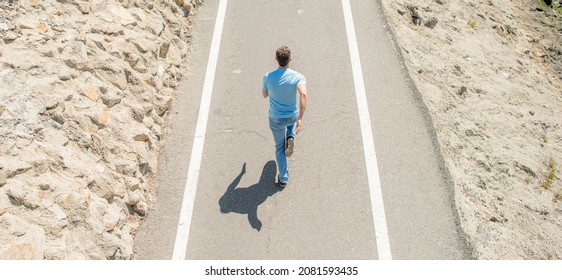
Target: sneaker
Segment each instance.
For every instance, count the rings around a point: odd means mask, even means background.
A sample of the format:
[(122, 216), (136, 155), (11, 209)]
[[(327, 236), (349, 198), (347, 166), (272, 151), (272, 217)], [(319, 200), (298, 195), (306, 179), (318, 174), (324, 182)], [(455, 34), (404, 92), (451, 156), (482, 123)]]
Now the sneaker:
[(287, 182), (281, 182), (280, 178), (279, 177), (278, 175), (278, 181), (277, 185), (282, 188), (285, 188), (287, 186)]
[(294, 138), (292, 137), (288, 137), (286, 142), (286, 146), (285, 153), (287, 157), (291, 157), (293, 153), (294, 145)]

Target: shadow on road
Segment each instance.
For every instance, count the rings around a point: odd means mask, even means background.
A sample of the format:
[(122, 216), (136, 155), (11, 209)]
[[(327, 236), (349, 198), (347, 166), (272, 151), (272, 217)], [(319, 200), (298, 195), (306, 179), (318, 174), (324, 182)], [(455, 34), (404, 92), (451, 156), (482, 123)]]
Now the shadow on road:
[(233, 212), (241, 214), (247, 214), (250, 225), (255, 229), (260, 231), (262, 227), (262, 223), (257, 216), (257, 208), (269, 197), (281, 190), (275, 185), (276, 165), (275, 161), (269, 161), (264, 166), (259, 182), (246, 188), (237, 188), (238, 185), (242, 177), (246, 171), (246, 163), (244, 163), (240, 173), (228, 187), (226, 192), (219, 200), (219, 204), (221, 213), (228, 213)]

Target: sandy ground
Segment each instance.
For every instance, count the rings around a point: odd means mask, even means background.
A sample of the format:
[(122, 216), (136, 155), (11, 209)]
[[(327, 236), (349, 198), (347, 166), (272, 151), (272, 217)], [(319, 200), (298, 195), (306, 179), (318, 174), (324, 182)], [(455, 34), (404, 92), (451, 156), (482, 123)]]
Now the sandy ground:
[(560, 12), (554, 9), (560, 5), (539, 9), (536, 1), (469, 1), (451, 0), (399, 1), (382, 0), (383, 8), (411, 76), (431, 115), (446, 166), (454, 183), (455, 200), (462, 227), (477, 259), (562, 259), (562, 184), (559, 171), (562, 158), (562, 21)]

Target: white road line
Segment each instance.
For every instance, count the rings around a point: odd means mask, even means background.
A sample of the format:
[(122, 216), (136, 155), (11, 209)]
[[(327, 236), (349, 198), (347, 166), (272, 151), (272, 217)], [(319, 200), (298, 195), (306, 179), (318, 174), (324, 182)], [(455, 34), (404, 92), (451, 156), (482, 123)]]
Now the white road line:
[(221, 0), (219, 4), (207, 67), (199, 111), (196, 129), (194, 138), (186, 184), (184, 192), (173, 253), (172, 260), (184, 260), (186, 253), (195, 197), (202, 157), (205, 137), (211, 100), (220, 44), (227, 5), (227, 0)]
[(349, 0), (342, 0), (343, 9), (351, 60), (353, 74), (354, 78), (355, 90), (363, 142), (364, 151), (370, 191), (371, 204), (372, 208), (378, 254), (379, 260), (390, 260), (392, 259), (386, 219), (381, 186), (371, 124), (365, 89), (354, 24)]

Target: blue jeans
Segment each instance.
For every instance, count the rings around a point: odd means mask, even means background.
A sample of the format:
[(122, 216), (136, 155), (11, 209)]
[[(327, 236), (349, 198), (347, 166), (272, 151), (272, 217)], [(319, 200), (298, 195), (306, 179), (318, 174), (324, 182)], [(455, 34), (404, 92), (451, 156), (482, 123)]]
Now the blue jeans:
[(294, 117), (286, 118), (269, 118), (269, 125), (272, 131), (273, 137), (274, 138), (276, 151), (275, 150), (277, 164), (279, 173), (279, 181), (285, 183), (289, 180), (289, 173), (287, 159), (285, 153), (286, 141), (287, 137), (294, 137), (295, 135), (296, 122), (299, 116)]

